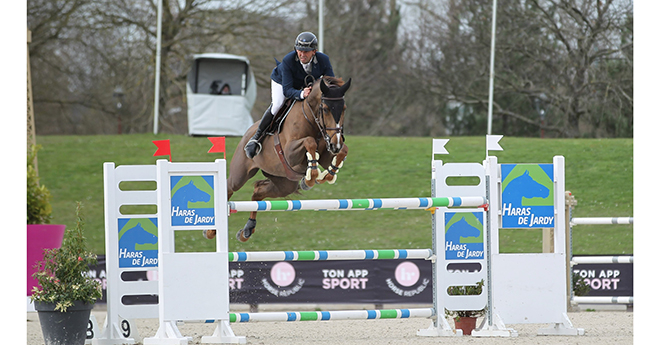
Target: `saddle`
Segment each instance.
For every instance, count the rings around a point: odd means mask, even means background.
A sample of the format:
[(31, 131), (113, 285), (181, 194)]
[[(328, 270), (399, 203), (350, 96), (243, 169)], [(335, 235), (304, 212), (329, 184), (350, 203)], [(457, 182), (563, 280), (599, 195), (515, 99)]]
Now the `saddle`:
[(263, 139), (266, 135), (272, 135), (280, 132), (282, 126), (285, 119), (292, 107), (295, 103), (295, 99), (291, 98), (285, 99), (285, 101), (279, 111), (275, 114), (271, 123), (266, 129), (261, 136), (259, 140)]
[(286, 159), (279, 139), (279, 134), (286, 118), (296, 101), (292, 97), (285, 100), (283, 105), (274, 117), (269, 126), (266, 128), (258, 139), (260, 142), (267, 135), (274, 135), (274, 148), (284, 168), (287, 178), (292, 181), (297, 181), (306, 175), (305, 174), (294, 170)]

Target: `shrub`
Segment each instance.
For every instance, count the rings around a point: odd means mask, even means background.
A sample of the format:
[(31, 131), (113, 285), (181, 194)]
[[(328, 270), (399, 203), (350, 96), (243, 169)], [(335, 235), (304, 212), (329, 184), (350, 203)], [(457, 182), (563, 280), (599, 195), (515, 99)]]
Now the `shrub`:
[(39, 178), (34, 164), (37, 152), (41, 146), (39, 145), (32, 145), (29, 150), (27, 158), (27, 224), (49, 224), (51, 220), (52, 207), (50, 203), (51, 195), (46, 186), (40, 184)]
[(101, 284), (89, 276), (89, 265), (97, 264), (97, 256), (86, 249), (85, 240), (83, 233), (84, 221), (82, 215), (82, 206), (78, 201), (76, 212), (77, 220), (75, 228), (66, 231), (61, 248), (49, 249), (45, 250), (44, 259), (36, 265), (37, 271), (33, 275), (42, 287), (35, 286), (31, 297), (32, 301), (44, 303), (56, 303), (55, 309), (64, 312), (76, 301), (82, 301), (87, 304), (94, 304), (102, 295)]

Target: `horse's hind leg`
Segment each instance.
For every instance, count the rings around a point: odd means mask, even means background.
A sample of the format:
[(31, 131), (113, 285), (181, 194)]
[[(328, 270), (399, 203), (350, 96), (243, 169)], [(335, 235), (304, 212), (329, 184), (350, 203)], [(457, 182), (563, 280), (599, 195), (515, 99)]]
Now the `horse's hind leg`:
[[(263, 174), (269, 179), (256, 182), (252, 198), (253, 201), (260, 201), (266, 198), (271, 198), (284, 197), (296, 191), (298, 187), (296, 182), (293, 182), (285, 178), (273, 176), (266, 173)], [(256, 231), (256, 218), (257, 212), (255, 211), (250, 213), (249, 219), (243, 229), (239, 230), (236, 235), (237, 239), (241, 242), (245, 242), (249, 240), (250, 236)]]
[[(231, 198), (234, 192), (238, 190), (251, 178), (259, 171), (259, 169), (251, 165), (243, 154), (242, 155), (242, 148), (240, 154), (235, 153), (230, 166), (230, 174), (227, 180), (227, 201)], [(208, 239), (213, 239), (216, 235), (216, 229), (207, 229), (203, 231), (203, 236)]]

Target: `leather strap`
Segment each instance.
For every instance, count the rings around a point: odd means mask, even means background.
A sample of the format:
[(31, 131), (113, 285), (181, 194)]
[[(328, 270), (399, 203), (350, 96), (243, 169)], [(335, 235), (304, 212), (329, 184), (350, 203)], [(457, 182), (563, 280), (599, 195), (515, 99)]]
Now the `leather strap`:
[(294, 181), (299, 181), (306, 174), (294, 171), (286, 159), (283, 152), (279, 138), (279, 133), (276, 132), (274, 135), (274, 147), (279, 158), (284, 168), (286, 175), (287, 179)]

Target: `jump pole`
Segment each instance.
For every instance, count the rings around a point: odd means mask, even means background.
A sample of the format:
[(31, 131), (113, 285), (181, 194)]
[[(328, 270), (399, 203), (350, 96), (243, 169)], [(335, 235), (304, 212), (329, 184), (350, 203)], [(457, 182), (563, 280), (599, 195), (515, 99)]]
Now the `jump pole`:
[(430, 249), (393, 249), (391, 250), (350, 250), (306, 251), (269, 251), (247, 252), (229, 252), (229, 262), (254, 262), (277, 261), (322, 261), (345, 260), (367, 260), (390, 259), (421, 259), (430, 260), (434, 252)]
[(486, 204), (486, 197), (436, 197), (432, 198), (390, 198), (368, 199), (337, 199), (315, 200), (285, 200), (263, 201), (229, 201), (229, 208), (233, 212), (274, 211), (287, 211), (310, 210), (320, 211), (339, 210), (365, 210), (388, 209), (400, 210), (405, 209), (427, 209), (439, 207), (479, 207)]
[(435, 315), (435, 310), (432, 308), (417, 308), (415, 309), (394, 309), (372, 310), (355, 310), (333, 311), (288, 312), (271, 312), (249, 313), (230, 313), (230, 322), (236, 322), (240, 323), (247, 322), (265, 322), (284, 321), (288, 322), (307, 321), (353, 320), (382, 319), (428, 318)]

